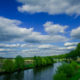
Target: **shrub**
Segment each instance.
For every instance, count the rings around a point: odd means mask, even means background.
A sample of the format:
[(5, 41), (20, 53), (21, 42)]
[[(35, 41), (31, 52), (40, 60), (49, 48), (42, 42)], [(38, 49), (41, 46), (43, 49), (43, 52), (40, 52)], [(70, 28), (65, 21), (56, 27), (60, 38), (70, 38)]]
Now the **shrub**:
[(8, 59), (6, 59), (3, 64), (3, 67), (2, 67), (4, 71), (9, 72), (11, 72), (15, 70), (15, 65), (13, 61)]
[(65, 73), (68, 78), (73, 76), (75, 71), (73, 67), (69, 64), (64, 64), (59, 67), (58, 68), (57, 74), (58, 73), (62, 72)]
[(71, 65), (74, 69), (77, 69), (77, 64), (78, 66), (77, 62), (73, 61), (72, 60)]
[(24, 69), (24, 58), (20, 56), (17, 56), (15, 59), (16, 70), (17, 69)]
[(35, 55), (34, 60), (34, 67), (42, 67), (48, 65), (52, 65), (54, 61), (53, 62), (53, 58), (49, 57), (36, 57)]
[(53, 80), (67, 80), (66, 74), (63, 72), (59, 72), (61, 73), (56, 73), (54, 76)]

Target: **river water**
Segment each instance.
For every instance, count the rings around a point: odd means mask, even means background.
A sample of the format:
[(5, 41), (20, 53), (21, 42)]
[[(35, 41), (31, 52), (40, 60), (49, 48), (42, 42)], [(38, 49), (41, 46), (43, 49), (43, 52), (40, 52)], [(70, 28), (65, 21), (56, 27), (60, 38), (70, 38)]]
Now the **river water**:
[(0, 80), (53, 80), (53, 75), (56, 73), (57, 67), (61, 65), (61, 63), (59, 62), (57, 63), (56, 63), (51, 66), (46, 67), (39, 69), (30, 69), (19, 72), (16, 72), (12, 74), (2, 75), (0, 76)]

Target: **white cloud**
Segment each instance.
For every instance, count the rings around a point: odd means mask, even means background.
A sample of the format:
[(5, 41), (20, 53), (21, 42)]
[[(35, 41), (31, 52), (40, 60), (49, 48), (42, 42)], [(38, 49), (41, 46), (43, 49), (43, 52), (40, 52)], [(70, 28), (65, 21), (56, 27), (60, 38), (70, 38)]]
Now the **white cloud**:
[(44, 45), (39, 45), (38, 48), (45, 49), (53, 48), (55, 46), (48, 44)]
[[(44, 55), (48, 56), (48, 55), (65, 53), (65, 51), (60, 50), (55, 46), (50, 44), (53, 43), (64, 42), (68, 41), (68, 38), (67, 37), (62, 35), (64, 32), (65, 34), (65, 29), (67, 28), (66, 26), (62, 26), (58, 24), (54, 24), (51, 22), (47, 22), (43, 25), (45, 26), (44, 29), (48, 28), (50, 30), (46, 31), (45, 29), (46, 33), (44, 36), (42, 33), (34, 31), (34, 29), (33, 28), (29, 28), (29, 30), (26, 26), (26, 28), (21, 27), (21, 24), (22, 22), (18, 20), (14, 20), (2, 17), (0, 17), (0, 57), (1, 55), (2, 57), (2, 53), (6, 53), (6, 55), (4, 54), (3, 56), (12, 57), (13, 55), (13, 57), (20, 54), (20, 55), (27, 56), (41, 55), (45, 56)], [(58, 28), (61, 30), (56, 29)], [(59, 34), (60, 33), (62, 34)], [(33, 44), (34, 43), (36, 44)]]
[(57, 24), (52, 23), (54, 22), (47, 22), (43, 25), (44, 27), (46, 32), (47, 32), (52, 35), (58, 34), (61, 33), (65, 33), (65, 29), (69, 27), (68, 26), (64, 26)]
[(80, 42), (67, 42), (63, 45), (66, 46), (75, 46)]
[(71, 46), (66, 48), (72, 50), (76, 48), (76, 46)]
[(1, 17), (0, 18), (0, 41), (8, 41), (16, 39), (17, 39), (21, 40), (19, 39), (23, 40), (21, 38), (26, 36), (32, 33), (33, 29), (33, 28), (28, 29), (26, 28), (22, 28), (18, 26), (21, 24), (21, 21), (17, 20), (12, 20), (7, 18)]
[(76, 47), (77, 46), (66, 46), (68, 47), (63, 47), (59, 48), (59, 50), (68, 51), (74, 50)]
[(0, 43), (0, 47), (20, 47), (20, 44), (19, 43), (15, 44), (10, 44)]
[[(14, 20), (2, 17), (0, 17), (0, 41), (25, 41), (31, 43), (38, 43), (49, 42), (53, 43), (51, 42), (60, 42), (65, 41), (68, 39), (66, 37), (61, 35), (57, 35), (51, 36), (50, 34), (46, 35), (44, 35), (39, 32), (37, 32), (33, 31), (33, 28), (28, 28), (30, 29), (25, 28), (21, 28), (20, 26), (22, 22), (18, 20)], [(59, 25), (58, 27), (61, 29), (60, 32), (64, 32), (65, 27), (66, 26), (62, 27)], [(58, 31), (55, 27), (54, 29), (54, 25), (53, 28), (54, 30), (52, 31), (56, 31), (57, 34), (59, 30)]]
[(1, 47), (0, 52), (6, 52), (4, 53), (9, 52), (15, 52), (17, 50), (15, 49), (11, 49), (7, 48), (9, 49), (2, 48)]
[(71, 37), (75, 39), (80, 39), (80, 27), (77, 28), (72, 30), (71, 33)]
[[(25, 48), (7, 48), (6, 50), (4, 46), (4, 48), (0, 48), (0, 56), (7, 57), (16, 57), (17, 55), (21, 55), (25, 57), (29, 57), (38, 56), (49, 56), (54, 55), (63, 54), (68, 52), (73, 49), (71, 48), (66, 48), (62, 49), (64, 48), (60, 46), (56, 46), (51, 44), (37, 44), (33, 45), (35, 44), (31, 45), (34, 47), (29, 47), (29, 45), (27, 43), (28, 46), (23, 47)], [(2, 53), (3, 53), (3, 54), (2, 55)], [(4, 55), (4, 53), (5, 53), (5, 54)]]
[(22, 6), (19, 6), (18, 9), (20, 12), (28, 12), (32, 14), (35, 13), (45, 12), (53, 15), (56, 14), (63, 14), (61, 13), (70, 14), (75, 14), (80, 15), (80, 1), (78, 0), (16, 0), (21, 3), (22, 3)]
[(67, 37), (60, 35), (53, 35), (55, 36), (50, 36), (49, 39), (53, 41), (51, 42), (65, 42), (69, 40)]
[(70, 51), (75, 49), (77, 46), (77, 44), (80, 42), (68, 42), (64, 43), (64, 48), (62, 49), (70, 50)]

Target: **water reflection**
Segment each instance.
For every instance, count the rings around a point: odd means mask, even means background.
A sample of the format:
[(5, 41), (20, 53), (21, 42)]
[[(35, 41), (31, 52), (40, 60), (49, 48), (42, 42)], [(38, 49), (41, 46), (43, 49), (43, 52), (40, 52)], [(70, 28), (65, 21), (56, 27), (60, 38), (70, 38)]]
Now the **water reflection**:
[(24, 71), (20, 71), (22, 72), (18, 72), (15, 74), (16, 80), (24, 80)]
[[(38, 68), (33, 70), (34, 76), (34, 80), (48, 80), (52, 80), (52, 76), (53, 74), (52, 75), (53, 71), (53, 65), (50, 66), (41, 68)], [(51, 75), (50, 76), (50, 74), (51, 74)], [(44, 76), (43, 77), (43, 75), (44, 75)], [(50, 79), (50, 78), (51, 78), (51, 79)]]
[(8, 74), (4, 76), (1, 77), (0, 80), (24, 80), (24, 72), (22, 70), (21, 72), (17, 72), (12, 74)]
[(4, 80), (10, 80), (11, 79), (11, 75), (5, 75), (3, 79)]
[(31, 69), (19, 72), (14, 73), (12, 74), (2, 75), (0, 76), (0, 80), (53, 80), (53, 76), (55, 73), (57, 69), (57, 67), (61, 65), (61, 63), (55, 63), (54, 65), (42, 68), (35, 69)]
[(46, 70), (54, 67), (55, 66), (51, 65), (47, 67), (41, 67), (36, 69), (35, 67), (33, 70), (34, 74), (36, 74), (42, 72)]

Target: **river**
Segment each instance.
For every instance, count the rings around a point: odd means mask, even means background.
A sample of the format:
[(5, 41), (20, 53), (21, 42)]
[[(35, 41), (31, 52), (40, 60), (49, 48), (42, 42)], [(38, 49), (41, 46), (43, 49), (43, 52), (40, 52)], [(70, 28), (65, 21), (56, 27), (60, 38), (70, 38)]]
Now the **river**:
[(16, 72), (12, 74), (2, 75), (0, 76), (0, 80), (53, 80), (53, 75), (56, 73), (57, 67), (61, 65), (61, 63), (59, 62), (57, 63), (56, 63), (51, 66), (46, 67), (39, 69), (30, 69), (19, 72)]

